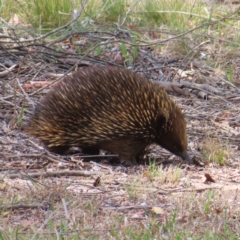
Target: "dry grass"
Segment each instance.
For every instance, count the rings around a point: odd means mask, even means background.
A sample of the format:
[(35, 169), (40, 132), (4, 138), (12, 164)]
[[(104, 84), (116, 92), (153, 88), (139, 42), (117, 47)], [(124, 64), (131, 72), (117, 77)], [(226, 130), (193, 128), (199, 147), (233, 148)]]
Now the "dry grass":
[[(136, 174), (120, 174), (106, 172), (102, 179), (104, 183), (102, 187), (91, 188), (94, 179), (79, 178), (71, 179), (66, 178), (60, 179), (42, 179), (34, 182), (27, 180), (6, 180), (2, 189), (6, 194), (1, 194), (2, 204), (10, 206), (17, 203), (28, 205), (37, 205), (42, 206), (44, 202), (45, 208), (39, 208), (1, 209), (0, 232), (4, 239), (49, 239), (63, 238), (68, 239), (152, 239), (161, 239), (165, 237), (172, 239), (191, 237), (195, 239), (233, 239), (239, 231), (239, 219), (240, 213), (238, 192), (234, 190), (216, 190), (209, 188), (202, 192), (195, 191), (193, 187), (183, 188), (184, 182), (179, 182), (178, 186), (167, 183), (159, 183), (158, 179), (149, 179), (140, 172), (136, 179)], [(112, 186), (114, 180), (119, 183)], [(161, 193), (161, 189), (165, 189), (166, 193)]]
[(219, 139), (208, 137), (205, 138), (207, 139), (203, 142), (202, 147), (202, 153), (205, 159), (209, 162), (211, 162), (217, 164), (222, 165), (226, 164), (228, 158), (229, 159), (232, 155), (232, 151), (228, 145), (228, 142), (222, 143), (223, 142)]
[(145, 176), (152, 180), (150, 181), (154, 181), (158, 184), (156, 185), (167, 184), (171, 185), (171, 188), (174, 184), (178, 184), (180, 178), (182, 174), (182, 170), (178, 167), (173, 166), (163, 167), (163, 165), (157, 166), (155, 161), (151, 163), (148, 169), (149, 170), (145, 172), (144, 171), (143, 176)]

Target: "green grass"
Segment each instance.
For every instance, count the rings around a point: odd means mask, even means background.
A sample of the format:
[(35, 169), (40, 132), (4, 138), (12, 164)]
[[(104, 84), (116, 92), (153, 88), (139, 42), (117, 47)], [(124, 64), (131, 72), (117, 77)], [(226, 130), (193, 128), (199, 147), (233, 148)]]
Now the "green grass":
[(122, 43), (120, 46), (120, 48), (124, 58), (124, 62), (126, 66), (127, 64), (127, 66), (131, 64), (133, 60), (132, 56), (128, 53), (128, 51), (126, 47), (126, 44)]
[(9, 0), (7, 1), (0, 1), (0, 16), (6, 20), (7, 21), (11, 20), (10, 19), (13, 15), (14, 14), (19, 14), (22, 10), (19, 5), (18, 3), (17, 3), (13, 0)]
[(104, 0), (100, 1), (96, 0), (90, 0), (84, 5), (82, 0), (82, 4), (78, 1), (54, 0), (8, 0), (0, 3), (0, 12), (2, 17), (8, 20), (15, 14), (19, 15), (26, 22), (31, 23), (34, 27), (47, 28), (55, 28), (65, 24), (71, 20), (71, 16), (74, 9), (80, 10), (83, 6), (83, 10), (79, 20), (82, 24), (91, 20), (96, 21), (99, 23), (121, 23), (126, 16), (125, 26), (137, 24), (138, 26), (149, 27), (162, 27), (177, 31), (188, 29), (215, 18), (219, 18), (224, 13), (226, 14), (227, 10), (219, 6), (214, 6), (206, 13), (206, 6), (202, 3), (178, 0), (162, 0), (164, 1), (152, 0), (140, 1), (137, 3), (131, 0)]
[(226, 80), (230, 82), (231, 84), (233, 81), (233, 65), (229, 65), (227, 69), (225, 69), (225, 72)]
[(71, 20), (72, 8), (71, 3), (70, 1), (62, 0), (26, 0), (26, 7), (31, 14), (32, 12), (31, 19), (28, 19), (33, 26), (35, 27), (39, 27), (44, 29), (47, 28), (53, 28), (58, 27), (65, 24)]
[[(213, 5), (209, 9), (205, 3), (198, 2), (177, 0), (165, 0), (161, 1), (155, 0), (148, 0), (136, 2), (132, 0), (90, 0), (85, 4), (75, 0), (71, 1), (61, 0), (9, 0), (0, 2), (0, 14), (2, 18), (8, 21), (12, 18), (14, 13), (18, 15), (21, 23), (30, 24), (37, 30), (44, 33), (57, 27), (64, 25), (72, 20), (73, 9), (79, 10), (83, 7), (80, 17), (76, 23), (63, 31), (56, 34), (67, 34), (71, 30), (94, 30), (100, 26), (111, 26), (106, 30), (115, 29), (118, 23), (122, 29), (135, 29), (132, 33), (133, 39), (132, 43), (136, 44), (143, 40), (149, 42), (148, 36), (143, 33), (149, 31), (160, 33), (156, 40), (165, 39), (180, 33), (187, 31), (207, 22), (222, 18), (228, 13), (234, 11), (226, 6), (219, 4)], [(208, 39), (208, 35), (211, 34), (211, 44), (222, 54), (233, 56), (237, 54), (239, 46), (239, 34), (237, 34), (239, 26), (238, 22), (230, 18), (215, 25), (203, 27), (183, 37), (177, 39), (168, 43), (168, 48), (175, 52), (188, 57), (199, 55), (202, 53), (197, 48), (191, 53), (192, 48), (197, 46), (192, 44), (193, 41), (200, 44)], [(136, 60), (137, 54), (137, 47), (131, 46), (127, 44), (118, 43), (124, 56), (126, 65), (130, 65)], [(219, 41), (214, 38), (221, 38), (224, 36), (230, 37), (230, 41), (223, 42), (225, 48), (218, 48)], [(218, 67), (219, 61), (211, 57), (205, 59), (213, 67)], [(166, 46), (162, 45), (158, 45), (155, 49), (159, 52), (166, 51)], [(100, 56), (103, 50), (99, 46), (93, 54)], [(227, 66), (219, 66), (225, 69)], [(229, 73), (229, 77), (231, 80), (231, 73)], [(235, 29), (231, 28), (234, 24)]]
[(123, 17), (125, 15), (126, 9), (126, 2), (128, 1), (122, 0), (102, 0), (103, 3), (102, 8), (102, 13), (104, 20), (104, 21), (111, 22), (118, 22), (119, 18)]
[[(141, 1), (142, 8), (140, 13), (143, 17), (142, 21), (147, 25), (150, 24), (151, 26), (166, 27), (178, 31), (193, 27), (201, 22), (207, 18), (202, 18), (201, 15), (203, 12), (201, 5), (203, 4), (197, 3), (193, 4), (189, 1), (173, 0), (168, 1), (164, 0), (162, 1)], [(202, 15), (205, 16), (205, 14)]]

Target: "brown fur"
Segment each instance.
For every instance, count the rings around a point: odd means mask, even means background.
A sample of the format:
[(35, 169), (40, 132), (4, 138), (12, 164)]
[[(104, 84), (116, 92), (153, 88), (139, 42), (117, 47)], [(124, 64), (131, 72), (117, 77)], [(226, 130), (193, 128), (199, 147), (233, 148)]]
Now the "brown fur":
[(164, 89), (157, 84), (151, 82), (129, 70), (112, 67), (90, 67), (82, 69), (67, 77), (54, 86), (37, 106), (33, 115), (28, 123), (27, 130), (30, 134), (40, 139), (50, 151), (62, 154), (72, 146), (76, 146), (81, 147), (84, 153), (98, 153), (100, 149), (106, 150), (114, 153), (119, 154), (121, 161), (134, 163), (138, 155), (149, 145), (153, 143), (158, 144), (176, 155), (188, 160), (190, 159), (187, 153), (187, 144), (186, 125), (184, 117), (180, 109), (168, 95)]

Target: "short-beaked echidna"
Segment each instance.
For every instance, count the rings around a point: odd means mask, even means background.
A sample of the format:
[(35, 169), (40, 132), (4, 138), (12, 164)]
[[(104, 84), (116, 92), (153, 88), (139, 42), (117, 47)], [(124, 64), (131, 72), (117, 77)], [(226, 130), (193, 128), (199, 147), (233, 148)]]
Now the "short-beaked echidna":
[(151, 82), (127, 69), (112, 67), (87, 67), (80, 70), (65, 78), (54, 86), (37, 106), (34, 113), (31, 117), (26, 130), (32, 135), (40, 139), (48, 150), (60, 154), (65, 153), (70, 147), (75, 146), (82, 148), (82, 153), (97, 154), (102, 149), (119, 155), (121, 162), (135, 163), (138, 156), (150, 144), (155, 143), (166, 149), (172, 153), (186, 160), (190, 160), (187, 150), (186, 122), (180, 109), (159, 84)]

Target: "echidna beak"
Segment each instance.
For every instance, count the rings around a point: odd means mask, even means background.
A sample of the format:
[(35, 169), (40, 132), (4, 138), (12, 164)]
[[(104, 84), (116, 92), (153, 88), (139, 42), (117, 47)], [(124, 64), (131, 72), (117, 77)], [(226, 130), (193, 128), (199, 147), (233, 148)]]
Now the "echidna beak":
[(187, 161), (190, 162), (192, 161), (187, 151), (185, 151), (179, 154), (179, 155), (182, 159)]

